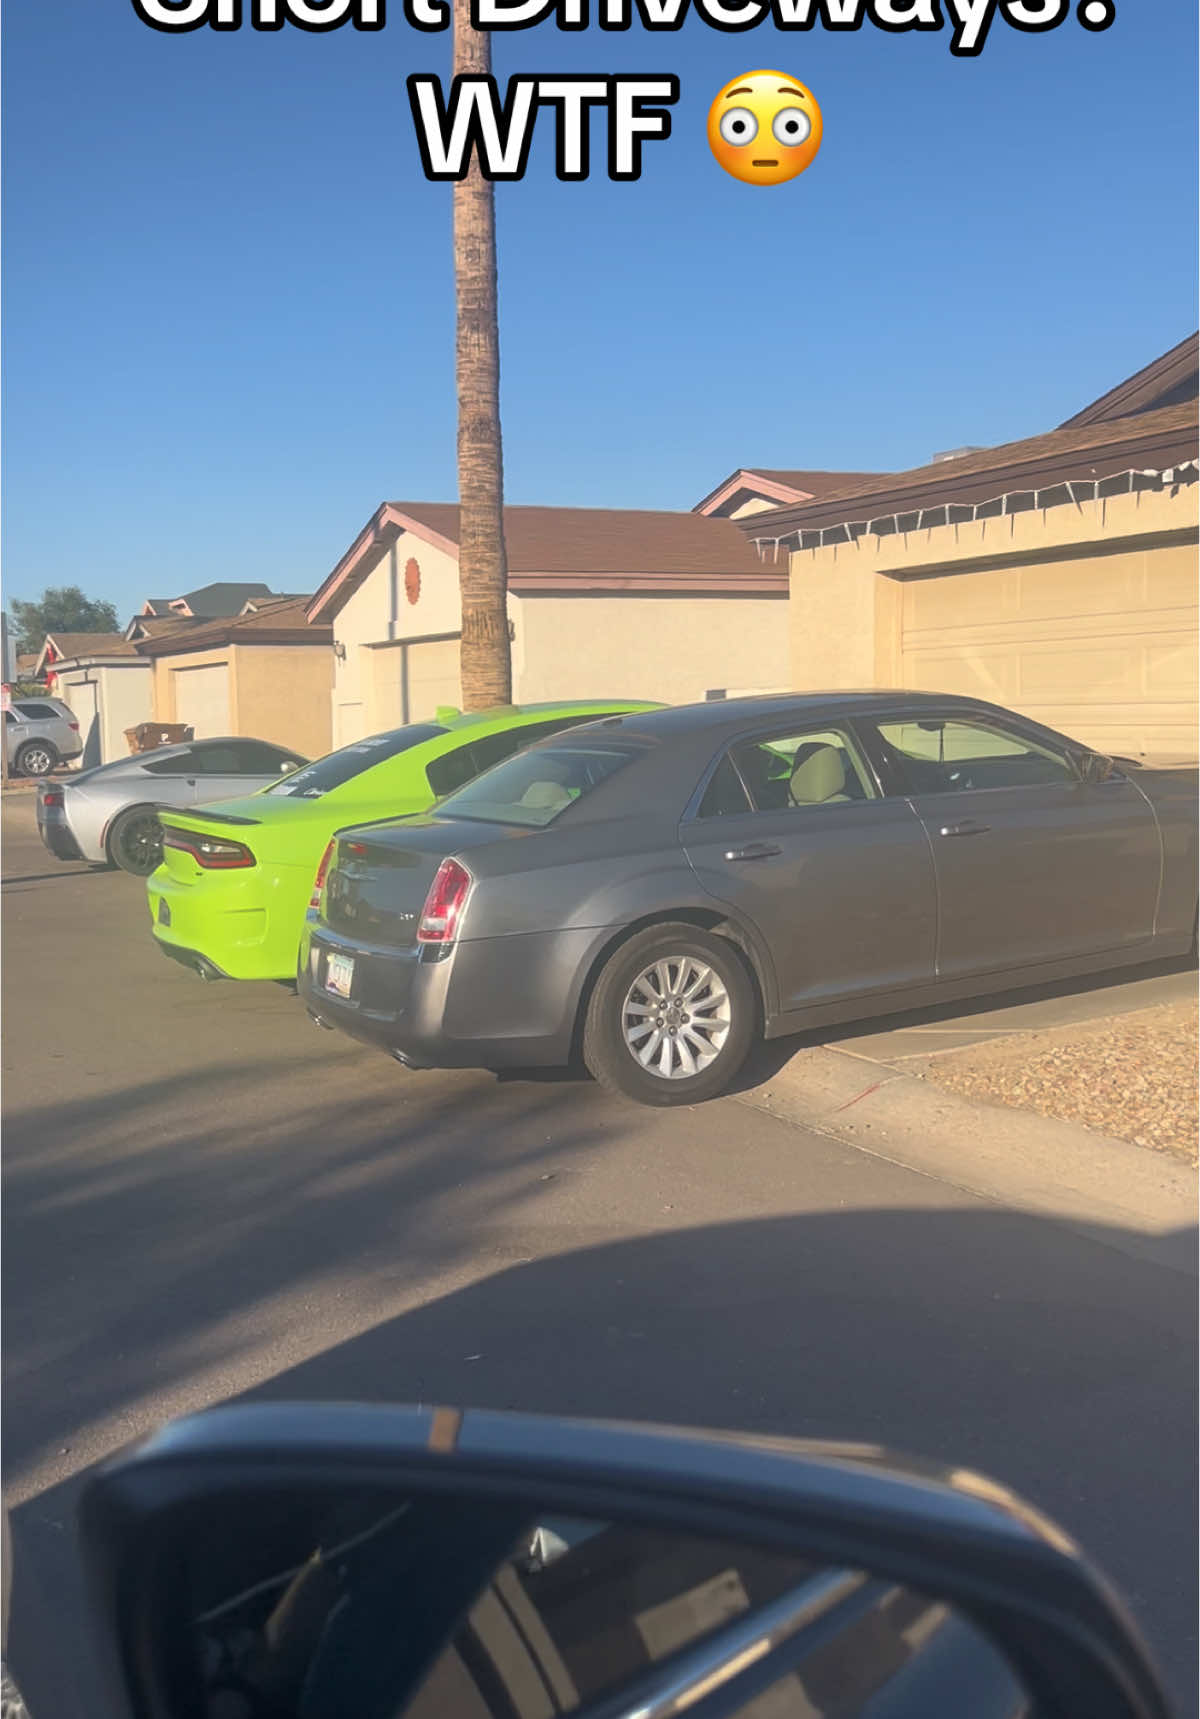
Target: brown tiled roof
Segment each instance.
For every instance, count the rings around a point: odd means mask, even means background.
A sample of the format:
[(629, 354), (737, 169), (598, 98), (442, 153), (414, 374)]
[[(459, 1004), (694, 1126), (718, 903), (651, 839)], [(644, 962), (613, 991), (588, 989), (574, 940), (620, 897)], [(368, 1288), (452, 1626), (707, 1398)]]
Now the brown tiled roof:
[(1194, 333), (1064, 422), (1061, 428), (1087, 425), (1147, 412), (1155, 408), (1196, 398), (1200, 376), (1200, 336)]
[[(687, 512), (526, 506), (511, 506), (504, 513), (510, 588), (517, 593), (623, 591), (701, 594), (785, 594), (787, 571), (763, 566), (754, 548), (731, 521)], [(396, 501), (383, 504), (307, 606), (309, 615), (332, 615), (362, 583), (401, 531), (425, 532), (455, 554), (460, 524), (457, 504)]]
[(146, 637), (156, 637), (192, 628), (203, 623), (193, 617), (173, 615), (169, 616), (150, 616), (138, 614), (130, 624), (131, 629), (135, 624)]
[(329, 645), (333, 642), (330, 626), (309, 624), (304, 613), (310, 598), (303, 596), (262, 602), (255, 612), (194, 623), (184, 629), (141, 640), (131, 647), (144, 655), (162, 656), (239, 643), (258, 645), (281, 644)]
[(744, 468), (749, 476), (759, 476), (804, 492), (816, 498), (832, 493), (838, 493), (854, 484), (871, 480), (878, 480), (887, 474), (875, 472), (801, 471), (773, 469), (756, 466)]
[(713, 507), (719, 504), (726, 507), (745, 492), (756, 493), (776, 506), (824, 495), (879, 474), (855, 472), (778, 470), (756, 466), (740, 468), (732, 473), (698, 502), (692, 511), (713, 517)]
[(135, 655), (135, 646), (120, 633), (100, 632), (68, 633), (53, 632), (47, 635), (48, 642), (52, 643), (59, 660), (93, 656)]
[(976, 504), (1025, 487), (1043, 487), (1068, 480), (1104, 477), (1129, 469), (1151, 468), (1195, 457), (1197, 444), (1197, 401), (1193, 401), (1120, 419), (1067, 428), (853, 485), (833, 495), (752, 515), (733, 523), (745, 534), (762, 538), (781, 536), (798, 525), (815, 528), (946, 503)]

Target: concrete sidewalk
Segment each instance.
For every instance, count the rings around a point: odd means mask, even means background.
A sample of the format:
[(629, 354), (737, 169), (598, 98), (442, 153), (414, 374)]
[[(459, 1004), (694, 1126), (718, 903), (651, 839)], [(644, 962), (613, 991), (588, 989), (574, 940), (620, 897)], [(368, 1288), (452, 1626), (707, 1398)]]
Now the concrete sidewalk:
[(798, 1050), (769, 1080), (739, 1096), (744, 1103), (888, 1161), (1017, 1209), (1057, 1218), (1081, 1233), (1105, 1240), (1120, 1230), (1122, 1252), (1196, 1274), (1197, 1177), (1194, 1171), (1179, 1162), (1083, 1127), (1023, 1110), (975, 1102), (904, 1072), (902, 1057), (888, 1063), (865, 1053), (855, 1047), (826, 1045)]

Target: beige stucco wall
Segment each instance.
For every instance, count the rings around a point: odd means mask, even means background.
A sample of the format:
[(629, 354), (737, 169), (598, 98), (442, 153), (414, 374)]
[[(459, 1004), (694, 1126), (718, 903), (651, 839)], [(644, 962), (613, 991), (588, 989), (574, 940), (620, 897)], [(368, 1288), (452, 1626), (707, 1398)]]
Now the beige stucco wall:
[(100, 671), (100, 706), (102, 754), (104, 761), (112, 761), (130, 755), (125, 731), (151, 718), (152, 711), (152, 679), (148, 663), (137, 661), (127, 665), (109, 666)]
[(333, 673), (333, 651), (326, 645), (238, 645), (153, 658), (153, 719), (171, 724), (177, 720), (174, 670), (228, 664), (231, 733), (290, 746), (312, 758), (331, 750), (330, 695)]
[(893, 686), (971, 694), (1013, 707), (1102, 750), (1182, 757), (1196, 756), (1197, 688), (1196, 486), (953, 525), (791, 555), (791, 681), (799, 689)]
[(329, 645), (238, 645), (231, 649), (231, 709), (237, 734), (255, 737), (295, 749), (311, 758), (320, 757), (332, 749), (330, 699), (333, 676), (333, 654)]
[[(345, 650), (344, 660), (334, 657), (332, 689), (332, 741), (335, 746), (347, 744), (392, 723), (393, 704), (382, 692), (386, 676), (379, 672), (368, 648), (393, 641), (432, 638), (459, 632), (461, 621), (457, 557), (406, 532), (402, 535), (333, 619), (335, 643)], [(417, 602), (410, 602), (405, 589), (405, 567), (410, 558), (416, 561), (421, 575)], [(520, 600), (510, 594), (509, 611), (515, 622)], [(518, 646), (514, 643), (514, 675), (516, 670)]]
[(516, 621), (519, 658), (514, 644), (514, 688), (520, 702), (616, 696), (676, 703), (702, 700), (708, 690), (775, 689), (786, 687), (789, 679), (787, 608), (783, 597), (655, 597), (611, 593), (576, 597), (523, 595)]

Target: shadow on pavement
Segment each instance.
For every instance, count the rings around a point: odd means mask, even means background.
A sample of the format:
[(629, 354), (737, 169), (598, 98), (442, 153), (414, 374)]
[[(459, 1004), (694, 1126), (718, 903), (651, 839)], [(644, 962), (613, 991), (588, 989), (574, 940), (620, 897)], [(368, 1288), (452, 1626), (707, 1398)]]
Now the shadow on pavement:
[[(248, 1394), (249, 1398), (436, 1401), (869, 1441), (975, 1468), (1011, 1485), (1059, 1519), (1114, 1578), (1144, 1625), (1185, 1713), (1195, 1709), (1195, 1307), (1188, 1280), (1082, 1238), (1056, 1223), (992, 1208), (884, 1209), (759, 1219), (657, 1234), (512, 1265), (286, 1368)], [(70, 1535), (80, 1475), (17, 1509), (9, 1659), (34, 1712), (67, 1719), (76, 1711), (57, 1679), (79, 1646), (80, 1588)], [(436, 1252), (443, 1243), (412, 1235), (412, 1245)], [(230, 1294), (253, 1295), (253, 1274)]]

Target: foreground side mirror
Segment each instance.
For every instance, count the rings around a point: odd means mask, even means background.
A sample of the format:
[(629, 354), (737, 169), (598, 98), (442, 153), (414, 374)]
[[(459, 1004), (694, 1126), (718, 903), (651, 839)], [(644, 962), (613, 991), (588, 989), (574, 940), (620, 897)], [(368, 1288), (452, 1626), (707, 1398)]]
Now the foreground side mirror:
[(1083, 784), (1096, 785), (1104, 783), (1120, 773), (1112, 757), (1087, 750), (1081, 750), (1073, 754), (1073, 761)]
[(812, 1715), (1071, 1719), (1164, 1719), (1169, 1709), (1126, 1613), (1062, 1533), (1004, 1490), (972, 1474), (902, 1466), (871, 1446), (822, 1446), (449, 1409), (294, 1405), (221, 1409), (169, 1427), (101, 1468), (82, 1498), (81, 1526), (92, 1599), (112, 1677), (137, 1719), (554, 1719), (664, 1719), (689, 1709), (689, 1719), (812, 1719)]

